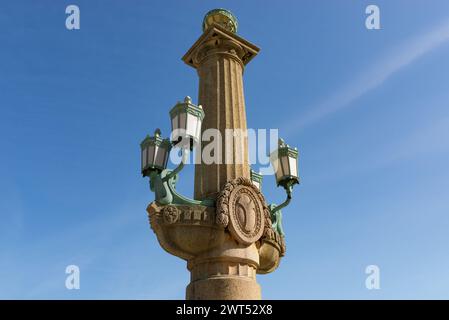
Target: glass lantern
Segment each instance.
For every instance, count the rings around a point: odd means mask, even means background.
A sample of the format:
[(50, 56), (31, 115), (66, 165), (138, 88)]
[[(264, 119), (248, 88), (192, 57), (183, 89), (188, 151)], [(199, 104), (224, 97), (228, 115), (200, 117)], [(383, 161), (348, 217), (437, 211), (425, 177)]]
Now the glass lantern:
[(297, 148), (292, 148), (285, 143), (282, 139), (279, 138), (278, 149), (272, 152), (270, 156), (270, 160), (272, 165), (275, 172), (276, 180), (278, 186), (280, 185), (286, 187), (299, 183), (298, 166), (298, 152)]
[(170, 111), (171, 124), (172, 128), (171, 140), (175, 146), (178, 146), (182, 148), (188, 148), (192, 149), (194, 145), (199, 142), (201, 135), (201, 125), (204, 118), (204, 112), (201, 106), (197, 106), (193, 104), (191, 98), (187, 96), (184, 100), (184, 102), (178, 102)]
[(145, 177), (149, 171), (154, 170), (161, 171), (166, 169), (169, 156), (169, 153), (171, 149), (171, 144), (169, 139), (163, 139), (161, 136), (161, 132), (159, 129), (155, 129), (154, 136), (148, 136), (142, 141), (141, 146), (141, 167), (142, 173)]
[(261, 190), (261, 188), (263, 177), (261, 173), (258, 173), (251, 169), (250, 172), (250, 177), (253, 184), (260, 190)]

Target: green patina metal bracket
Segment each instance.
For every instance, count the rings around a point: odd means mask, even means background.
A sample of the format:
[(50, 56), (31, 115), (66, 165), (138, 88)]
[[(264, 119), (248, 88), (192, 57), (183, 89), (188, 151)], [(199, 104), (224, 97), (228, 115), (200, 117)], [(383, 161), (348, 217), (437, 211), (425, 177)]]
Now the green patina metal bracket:
[(150, 183), (150, 188), (155, 194), (155, 200), (158, 204), (165, 205), (171, 204), (176, 205), (199, 205), (211, 207), (215, 207), (215, 201), (211, 199), (197, 200), (191, 199), (178, 193), (176, 189), (176, 184), (179, 178), (179, 173), (183, 168), (187, 158), (187, 153), (183, 148), (182, 153), (182, 159), (179, 165), (173, 170), (165, 169), (160, 172), (154, 170), (149, 173)]
[(282, 214), (281, 209), (285, 208), (291, 202), (293, 185), (297, 182), (295, 181), (290, 181), (292, 182), (287, 182), (284, 186), (284, 188), (287, 194), (287, 197), (285, 201), (279, 205), (273, 204), (268, 205), (270, 212), (272, 224), (272, 228), (278, 233), (282, 236), (286, 236), (283, 230), (282, 221)]
[(271, 217), (270, 216), (272, 223), (272, 229), (276, 232), (282, 236), (285, 236), (285, 234), (283, 230), (282, 221), (282, 213), (280, 209), (277, 209), (277, 207), (275, 204), (271, 204), (267, 207), (269, 208)]

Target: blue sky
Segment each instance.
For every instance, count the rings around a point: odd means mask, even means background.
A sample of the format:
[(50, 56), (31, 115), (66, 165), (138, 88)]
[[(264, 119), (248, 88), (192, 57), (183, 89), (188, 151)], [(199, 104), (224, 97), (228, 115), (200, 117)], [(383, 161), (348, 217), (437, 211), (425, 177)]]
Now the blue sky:
[[(154, 198), (140, 172), (139, 144), (142, 138), (159, 126), (166, 135), (170, 127), (168, 110), (187, 94), (197, 101), (197, 73), (180, 59), (200, 35), (203, 15), (211, 8), (228, 7), (239, 19), (239, 34), (260, 47), (262, 52), (246, 67), (244, 78), (249, 128), (278, 128), (289, 144), (299, 147), (302, 184), (295, 189), (293, 203), (283, 212), (288, 252), (277, 272), (257, 277), (266, 299), (386, 299), (449, 298), (449, 2), (445, 0), (343, 1), (91, 1), (15, 1), (1, 1), (0, 8), (0, 220), (0, 298), (41, 299), (53, 298), (70, 299), (182, 299), (190, 277), (183, 261), (164, 252), (148, 225), (145, 207)], [(65, 28), (65, 7), (76, 3), (81, 9), (81, 30), (70, 31)], [(380, 6), (382, 30), (365, 29), (365, 8), (369, 3)], [(81, 290), (65, 289), (65, 268), (72, 263), (81, 268)], [(379, 265), (381, 290), (365, 289), (365, 266)], [(263, 192), (271, 202), (281, 202), (284, 196), (271, 176), (264, 179)], [(181, 173), (180, 191), (192, 194), (193, 171), (190, 165)]]

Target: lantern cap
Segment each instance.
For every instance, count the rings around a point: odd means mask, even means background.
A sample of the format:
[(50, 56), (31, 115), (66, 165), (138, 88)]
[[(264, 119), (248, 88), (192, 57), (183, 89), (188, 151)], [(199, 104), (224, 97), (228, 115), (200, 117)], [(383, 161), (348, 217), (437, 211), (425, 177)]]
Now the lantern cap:
[(171, 144), (168, 138), (164, 139), (161, 136), (161, 131), (158, 127), (154, 132), (154, 136), (147, 135), (141, 143), (140, 145), (142, 150), (143, 149), (150, 145), (156, 145), (165, 148), (169, 150), (171, 149)]
[(188, 96), (186, 96), (183, 102), (178, 101), (176, 105), (171, 109), (169, 113), (172, 120), (176, 115), (177, 115), (184, 112), (189, 113), (197, 117), (202, 121), (203, 120), (205, 115), (202, 106), (193, 104), (191, 98)]
[(287, 144), (285, 142), (282, 138), (279, 138), (278, 143), (278, 148), (273, 151), (270, 156), (271, 157), (275, 157), (275, 156), (279, 157), (284, 156), (288, 156), (297, 159), (299, 153), (297, 148), (295, 147), (291, 147)]
[(257, 172), (252, 169), (250, 171), (250, 176), (252, 181), (255, 181), (261, 183), (263, 179), (263, 175), (259, 172)]
[(238, 28), (238, 23), (236, 18), (232, 12), (226, 9), (221, 8), (217, 8), (207, 12), (204, 18), (202, 27), (204, 32), (208, 27), (214, 23), (216, 23), (222, 26), (226, 29), (233, 33), (236, 33)]

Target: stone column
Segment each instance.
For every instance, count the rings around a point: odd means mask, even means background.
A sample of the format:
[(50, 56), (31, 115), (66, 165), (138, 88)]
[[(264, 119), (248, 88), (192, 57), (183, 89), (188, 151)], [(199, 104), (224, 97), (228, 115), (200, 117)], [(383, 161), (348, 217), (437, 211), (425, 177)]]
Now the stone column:
[[(198, 99), (204, 110), (206, 115), (202, 125), (202, 132), (211, 129), (218, 129), (221, 139), (214, 141), (215, 137), (211, 138), (211, 142), (203, 142), (201, 148), (201, 154), (213, 155), (214, 163), (206, 163), (202, 161), (195, 166), (195, 186), (194, 195), (195, 199), (215, 198), (227, 182), (239, 177), (250, 178), (247, 138), (246, 134), (247, 130), (243, 83), (242, 77), (245, 65), (258, 53), (259, 49), (255, 46), (218, 24), (211, 24), (182, 59), (188, 64), (197, 69), (199, 77), (199, 95)], [(211, 152), (211, 147), (210, 143), (214, 143), (217, 148)], [(230, 140), (228, 134), (234, 135)]]
[(261, 299), (261, 290), (259, 285), (256, 281), (257, 268), (259, 267), (259, 254), (255, 244), (249, 246), (235, 245), (235, 241), (228, 236), (223, 245), (218, 247), (214, 250), (192, 260), (188, 261), (187, 267), (191, 273), (191, 281), (186, 290), (186, 300), (256, 300)]
[[(206, 115), (202, 124), (202, 133), (209, 129), (217, 129), (221, 137), (215, 145), (214, 163), (197, 163), (195, 167), (195, 186), (194, 195), (196, 199), (216, 198), (226, 185), (238, 178), (245, 178), (249, 181), (250, 173), (246, 132), (247, 128), (242, 76), (245, 65), (260, 51), (256, 46), (241, 38), (223, 24), (211, 23), (205, 30), (203, 34), (183, 57), (184, 62), (198, 70), (199, 79), (199, 101)], [(187, 266), (191, 273), (191, 282), (187, 288), (186, 299), (261, 299), (260, 287), (256, 281), (256, 273), (259, 266), (259, 252), (254, 242), (238, 243), (229, 233), (225, 233), (222, 244), (189, 260)], [(203, 141), (201, 148), (202, 154), (207, 149), (209, 155), (208, 143)], [(226, 226), (227, 220), (222, 223)], [(262, 226), (258, 229), (262, 232)]]
[[(242, 77), (245, 66), (259, 51), (257, 47), (236, 35), (237, 21), (229, 11), (222, 9), (215, 9), (206, 14), (203, 25), (204, 31), (202, 35), (183, 57), (184, 62), (197, 70), (199, 77), (199, 102), (203, 108), (205, 115), (202, 126), (202, 131), (213, 129), (219, 132), (221, 137), (215, 147), (224, 147), (224, 151), (214, 155), (216, 163), (201, 162), (195, 165), (195, 199), (213, 198), (217, 201), (195, 201), (178, 195), (174, 186), (176, 179), (168, 181), (158, 186), (166, 192), (176, 196), (171, 203), (152, 202), (147, 209), (151, 225), (162, 248), (168, 252), (187, 261), (187, 268), (191, 274), (191, 280), (186, 291), (186, 299), (261, 299), (261, 290), (255, 275), (273, 272), (278, 267), (281, 258), (285, 253), (285, 243), (283, 237), (272, 228), (271, 214), (263, 195), (250, 179), (247, 139), (245, 135), (247, 129)], [(226, 136), (228, 128), (232, 134), (236, 130), (239, 134), (230, 142)], [(209, 152), (210, 143), (203, 143), (201, 147), (203, 152)], [(165, 170), (160, 174), (165, 176), (169, 171)]]

